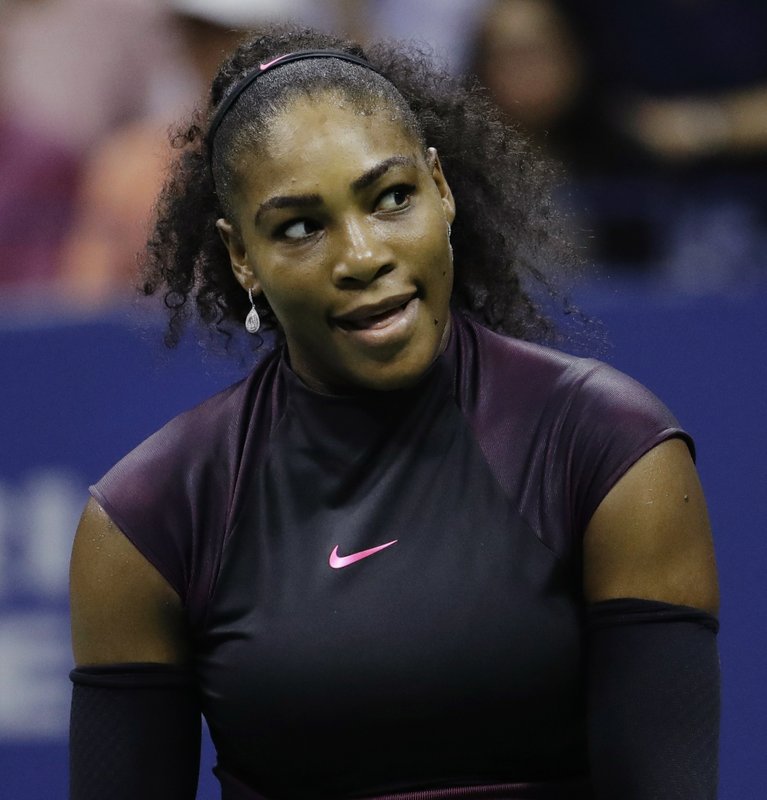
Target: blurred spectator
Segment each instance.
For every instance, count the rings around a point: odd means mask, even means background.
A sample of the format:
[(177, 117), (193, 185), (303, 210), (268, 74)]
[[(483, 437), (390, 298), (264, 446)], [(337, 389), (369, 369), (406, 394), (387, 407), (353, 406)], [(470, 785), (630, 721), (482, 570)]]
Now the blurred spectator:
[(471, 47), (469, 71), (485, 85), (508, 120), (520, 127), (546, 155), (566, 163), (569, 170), (613, 165), (621, 159), (611, 158), (618, 148), (618, 139), (607, 129), (596, 98), (588, 56), (574, 26), (558, 3), (553, 0), (493, 0), (488, 7)]
[(18, 119), (4, 115), (0, 100), (0, 289), (17, 288), (44, 280), (51, 280), (59, 270), (62, 244), (71, 221), (77, 170), (77, 160), (55, 143), (49, 141)]
[(510, 119), (526, 131), (544, 152), (565, 164), (571, 180), (561, 199), (574, 214), (587, 257), (606, 267), (655, 272), (686, 291), (708, 291), (749, 282), (759, 268), (767, 238), (767, 56), (763, 40), (767, 25), (767, 4), (738, 0), (652, 0), (636, 5), (593, 0), (493, 0), (480, 28), (470, 65)]
[(460, 74), (465, 70), (471, 41), (475, 30), (490, 0), (341, 0), (349, 30), (354, 37), (363, 41), (369, 40), (390, 39), (412, 40), (426, 45), (453, 73)]
[[(0, 290), (15, 289), (53, 277), (59, 268), (60, 246), (70, 222), (77, 172), (77, 161), (74, 155), (25, 120), (24, 109), (10, 109), (6, 101), (4, 73), (8, 60), (4, 57), (0, 61)], [(6, 53), (8, 31), (5, 14), (11, 12), (11, 4), (0, 1), (0, 53)]]
[(137, 122), (121, 128), (98, 145), (87, 160), (77, 198), (76, 216), (64, 248), (60, 273), (59, 298), (96, 310), (101, 305), (128, 295), (137, 275), (137, 255), (147, 239), (147, 225), (153, 201), (161, 186), (170, 152), (161, 124)]
[(570, 16), (565, 5), (554, 0), (494, 0), (488, 6), (470, 50), (469, 73), (485, 85), (508, 121), (525, 133), (545, 156), (562, 165), (568, 182), (560, 196), (561, 204), (574, 215), (573, 236), (581, 235), (583, 249), (591, 260), (606, 255), (626, 260), (649, 257), (645, 220), (597, 218), (591, 211), (584, 213), (583, 200), (576, 188), (607, 175), (628, 174), (638, 165), (639, 149), (612, 124), (600, 100), (600, 85), (576, 19)]
[[(150, 114), (118, 129), (99, 144), (88, 157), (78, 200), (77, 218), (69, 239), (63, 264), (61, 292), (70, 300), (94, 308), (132, 295), (137, 276), (138, 256), (146, 240), (153, 201), (162, 185), (167, 164), (172, 155), (167, 129), (183, 114), (178, 103), (169, 105), (160, 113)], [(197, 87), (197, 94), (208, 83), (224, 54), (235, 46), (246, 30), (275, 19), (317, 22), (323, 4), (304, 0), (168, 0), (165, 35), (179, 39), (180, 54), (188, 68), (189, 83)]]
[(767, 4), (760, 0), (648, 0), (640, 4), (626, 4), (597, 0), (569, 0), (589, 33), (589, 44), (609, 92), (612, 112), (625, 131), (652, 157), (666, 163), (691, 164), (711, 159), (732, 163), (758, 155), (763, 164), (767, 153)]
[(172, 85), (177, 76), (169, 74), (172, 56), (158, 21), (161, 17), (159, 4), (153, 0), (12, 0), (3, 26), (6, 37), (2, 54), (7, 88), (6, 102), (16, 112), (22, 112), (32, 125), (67, 148), (82, 152), (115, 126), (145, 114), (176, 90), (175, 85), (162, 86), (158, 76), (167, 76)]
[[(764, 256), (767, 234), (767, 4), (760, 0), (648, 0), (642, 3), (616, 3), (605, 0), (567, 0), (582, 21), (593, 57), (605, 84), (607, 110), (616, 126), (632, 139), (644, 157), (645, 200), (632, 199), (635, 217), (655, 218), (653, 233), (661, 251), (657, 262), (679, 287), (692, 292), (729, 288), (741, 291), (765, 277)], [(614, 210), (612, 192), (592, 194), (595, 207)], [(666, 211), (664, 219), (657, 219), (660, 207)]]

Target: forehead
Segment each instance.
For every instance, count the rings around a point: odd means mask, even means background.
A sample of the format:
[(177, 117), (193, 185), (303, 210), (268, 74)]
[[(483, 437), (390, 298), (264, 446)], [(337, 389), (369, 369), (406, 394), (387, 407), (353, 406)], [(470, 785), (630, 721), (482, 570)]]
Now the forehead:
[(302, 96), (293, 100), (271, 120), (257, 150), (243, 162), (240, 172), (242, 187), (250, 195), (287, 190), (321, 191), (324, 185), (329, 190), (332, 183), (346, 184), (370, 168), (395, 155), (411, 156), (417, 161), (423, 160), (420, 146), (415, 137), (387, 106), (363, 108), (343, 96), (327, 93), (316, 97)]

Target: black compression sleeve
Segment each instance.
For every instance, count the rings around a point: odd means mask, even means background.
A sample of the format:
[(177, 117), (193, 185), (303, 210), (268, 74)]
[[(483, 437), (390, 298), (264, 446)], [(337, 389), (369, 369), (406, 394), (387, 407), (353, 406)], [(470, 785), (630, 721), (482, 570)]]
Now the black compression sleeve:
[(702, 610), (647, 600), (621, 599), (595, 603), (588, 611), (589, 650), (588, 661), (589, 750), (596, 798), (608, 800), (715, 800), (717, 793), (719, 706), (719, 660), (716, 646), (717, 620)]
[(159, 664), (127, 664), (75, 669), (70, 675), (73, 685), (70, 730), (70, 800), (191, 800), (195, 797), (198, 779), (201, 723), (197, 693), (191, 673), (185, 669)]

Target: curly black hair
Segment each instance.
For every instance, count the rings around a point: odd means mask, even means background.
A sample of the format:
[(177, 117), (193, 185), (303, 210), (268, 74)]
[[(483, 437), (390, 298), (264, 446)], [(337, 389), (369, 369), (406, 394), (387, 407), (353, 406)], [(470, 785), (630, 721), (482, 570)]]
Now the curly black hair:
[[(426, 52), (405, 44), (377, 44), (365, 49), (353, 42), (304, 28), (275, 25), (244, 42), (221, 66), (211, 86), (207, 108), (197, 110), (193, 120), (173, 136), (173, 145), (180, 150), (156, 205), (154, 226), (144, 261), (144, 294), (162, 293), (171, 316), (166, 341), (176, 345), (188, 318), (196, 312), (202, 322), (227, 335), (243, 320), (249, 308), (247, 296), (233, 275), (227, 251), (214, 225), (219, 217), (231, 217), (230, 198), (237, 179), (237, 164), (242, 152), (255, 150), (270, 120), (299, 93), (338, 92), (360, 108), (388, 108), (424, 146), (436, 147), (458, 211), (453, 227), (455, 275), (452, 305), (495, 330), (528, 340), (555, 341), (558, 329), (545, 309), (555, 299), (560, 310), (572, 311), (551, 277), (573, 268), (579, 262), (551, 195), (553, 168), (538, 156), (520, 133), (506, 124), (480, 85), (465, 86), (437, 67)], [(295, 50), (337, 49), (366, 59), (378, 72), (337, 59), (316, 59), (294, 62), (264, 74), (241, 95), (224, 119), (211, 143), (206, 133), (217, 108), (236, 82), (259, 64)], [(256, 303), (265, 328), (280, 330), (275, 316), (262, 296)]]

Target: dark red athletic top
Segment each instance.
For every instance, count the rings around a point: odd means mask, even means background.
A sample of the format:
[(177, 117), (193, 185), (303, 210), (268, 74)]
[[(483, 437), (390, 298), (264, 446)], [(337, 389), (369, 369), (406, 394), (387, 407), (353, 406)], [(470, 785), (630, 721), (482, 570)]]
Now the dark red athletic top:
[[(248, 787), (269, 798), (351, 798), (466, 785), (519, 784), (528, 789), (508, 797), (587, 797), (588, 790), (582, 657), (581, 536), (596, 507), (629, 466), (661, 440), (685, 435), (667, 409), (645, 388), (605, 364), (506, 338), (455, 314), (449, 346), (415, 388), (392, 392), (333, 397), (309, 390), (291, 370), (282, 350), (266, 358), (248, 378), (172, 421), (116, 465), (91, 491), (117, 525), (182, 597), (192, 631), (203, 709), (217, 750), (223, 786)], [(547, 796), (546, 786), (572, 787)], [(247, 797), (230, 787), (224, 797)]]

